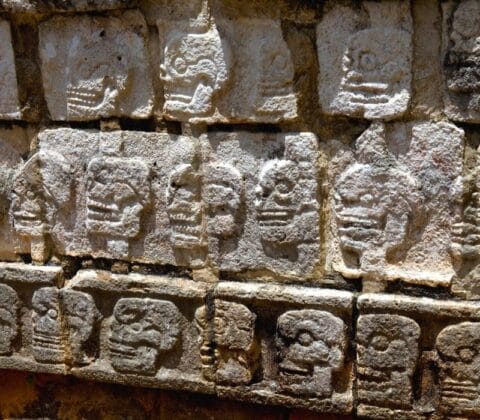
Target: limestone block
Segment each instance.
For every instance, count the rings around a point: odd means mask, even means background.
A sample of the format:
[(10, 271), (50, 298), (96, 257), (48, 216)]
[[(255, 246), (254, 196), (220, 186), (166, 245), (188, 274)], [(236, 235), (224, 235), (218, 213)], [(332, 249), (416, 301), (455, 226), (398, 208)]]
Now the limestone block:
[(21, 119), (21, 111), (19, 102), (17, 78), (14, 53), (13, 49), (10, 25), (10, 23), (4, 19), (0, 19), (0, 37), (2, 41), (0, 48), (0, 106), (0, 119)]
[(444, 105), (447, 116), (453, 120), (476, 123), (480, 123), (480, 81), (478, 73), (478, 68), (480, 61), (480, 55), (478, 51), (477, 44), (480, 37), (480, 31), (477, 25), (480, 18), (480, 3), (476, 0), (468, 0), (459, 3), (452, 1), (442, 2), (443, 22), (443, 39), (442, 52), (444, 76)]
[(99, 11), (124, 8), (132, 8), (136, 6), (137, 0), (61, 0), (0, 0), (0, 10), (16, 13), (47, 13), (54, 12), (58, 13), (63, 12), (76, 12)]
[(160, 16), (157, 22), (160, 38), (160, 75), (164, 88), (164, 100), (163, 113), (166, 118), (182, 121), (214, 123), (235, 123), (248, 122), (271, 123), (295, 119), (297, 115), (297, 96), (293, 88), (294, 71), (291, 53), (283, 37), (280, 20), (239, 18), (232, 20), (212, 17), (206, 0), (198, 15), (189, 19), (172, 19), (172, 15)]
[(210, 258), (221, 270), (237, 272), (245, 270), (268, 270), (284, 276), (303, 278), (311, 276), (318, 262), (320, 246), (319, 223), (320, 199), (318, 192), (318, 175), (317, 167), (318, 149), (316, 136), (310, 133), (297, 133), (268, 135), (241, 133), (211, 133), (201, 138), (203, 159), (204, 181), (203, 197), (206, 208)]
[[(437, 409), (437, 414), (456, 415), (478, 415), (479, 406), (476, 397), (478, 377), (476, 331), (480, 314), (480, 306), (477, 302), (443, 301), (435, 299), (376, 294), (364, 294), (358, 298), (359, 317), (357, 323), (357, 363), (358, 415), (370, 418), (427, 418), (427, 414)], [(434, 379), (440, 367), (440, 390)]]
[(453, 263), (450, 252), (452, 230), (456, 221), (461, 191), (458, 187), (461, 182), (463, 162), (464, 131), (451, 124), (447, 123), (416, 122), (387, 124), (374, 122), (357, 140), (354, 152), (343, 146), (335, 146), (330, 166), (330, 180), (332, 187), (330, 206), (331, 228), (327, 237), (330, 247), (326, 262), (347, 277), (386, 281), (399, 279), (417, 284), (448, 286), (454, 274)]
[(43, 206), (46, 231), (57, 253), (65, 255), (101, 257), (161, 264), (198, 265), (203, 263), (202, 250), (206, 248), (202, 218), (200, 191), (201, 187), (195, 143), (193, 139), (166, 134), (138, 132), (103, 132), (88, 130), (57, 129), (43, 131), (39, 137), (39, 152), (30, 159), (39, 161), (32, 169), (41, 172), (42, 188), (48, 191)]
[(96, 16), (54, 17), (40, 24), (39, 29), (39, 45), (44, 89), (50, 116), (54, 120), (80, 121), (113, 117), (148, 118), (151, 114), (153, 103), (153, 90), (146, 49), (147, 28), (143, 16), (137, 11), (127, 11), (120, 14), (102, 17)]
[(93, 296), (96, 306), (100, 308), (104, 316), (99, 327), (94, 333), (94, 339), (92, 345), (95, 349), (95, 358), (89, 365), (72, 367), (71, 373), (82, 378), (143, 386), (164, 387), (201, 392), (213, 392), (213, 383), (203, 377), (199, 345), (202, 340), (196, 327), (195, 314), (204, 304), (208, 288), (206, 284), (181, 278), (138, 274), (119, 275), (106, 272), (90, 270), (82, 270), (76, 274), (69, 285), (70, 290)]
[(360, 7), (341, 5), (335, 2), (330, 2), (322, 19), (317, 28), (317, 46), (320, 71), (319, 80), (319, 98), (323, 111), (329, 114), (337, 114), (370, 119), (391, 119), (401, 116), (408, 108), (411, 92), (412, 30), (412, 22), (409, 1), (381, 2), (366, 1), (361, 3)]
[[(261, 403), (301, 407), (319, 411), (349, 413), (352, 408), (352, 376), (350, 356), (348, 350), (348, 336), (352, 307), (352, 294), (348, 292), (301, 287), (246, 283), (220, 282), (215, 291), (213, 318), (210, 322), (213, 351), (206, 352), (208, 340), (202, 342), (204, 358), (204, 372), (214, 375), (217, 385), (217, 395)], [(209, 325), (204, 320), (202, 325)]]

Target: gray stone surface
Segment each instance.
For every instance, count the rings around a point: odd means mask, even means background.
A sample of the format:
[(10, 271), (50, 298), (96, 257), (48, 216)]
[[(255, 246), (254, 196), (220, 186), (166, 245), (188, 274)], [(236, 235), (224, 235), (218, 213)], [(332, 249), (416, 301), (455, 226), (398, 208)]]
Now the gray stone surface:
[(2, 41), (0, 48), (0, 84), (1, 88), (0, 93), (0, 119), (21, 119), (21, 110), (19, 102), (17, 78), (14, 52), (12, 42), (10, 23), (6, 20), (0, 18), (0, 37)]
[(76, 12), (101, 11), (113, 9), (130, 8), (135, 7), (137, 2), (136, 0), (0, 0), (0, 10), (16, 13), (26, 13), (31, 14), (57, 12)]
[(40, 43), (39, 47), (42, 66), (43, 85), (50, 115), (53, 120), (80, 121), (113, 117), (148, 118), (151, 114), (153, 103), (153, 91), (146, 47), (147, 29), (143, 16), (137, 11), (127, 11), (121, 14), (105, 17), (84, 16), (70, 17), (56, 16), (42, 23), (39, 28)]

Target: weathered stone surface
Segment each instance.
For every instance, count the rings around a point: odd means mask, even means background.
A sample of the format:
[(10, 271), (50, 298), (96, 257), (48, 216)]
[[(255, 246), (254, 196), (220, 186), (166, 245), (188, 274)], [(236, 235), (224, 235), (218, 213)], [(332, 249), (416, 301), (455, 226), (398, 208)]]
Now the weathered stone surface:
[(50, 0), (0, 0), (0, 10), (16, 13), (34, 13), (65, 12), (75, 12), (98, 11), (125, 8), (132, 8), (136, 6), (137, 0)]
[(207, 209), (210, 259), (222, 270), (239, 272), (246, 269), (255, 270), (269, 270), (286, 276), (307, 277), (312, 274), (318, 262), (320, 245), (319, 221), (320, 198), (318, 193), (317, 138), (310, 133), (271, 135), (240, 133), (211, 133), (201, 138), (206, 178), (204, 197)]
[(42, 63), (43, 84), (51, 118), (55, 120), (78, 121), (114, 117), (149, 118), (153, 104), (153, 91), (146, 47), (147, 27), (143, 17), (138, 11), (127, 11), (121, 14), (105, 17), (82, 16), (74, 17), (53, 17), (40, 25), (40, 55)]
[(464, 134), (462, 130), (449, 123), (418, 122), (389, 124), (375, 123), (357, 139), (355, 151), (335, 144), (330, 168), (333, 191), (331, 195), (332, 226), (328, 259), (336, 270), (348, 277), (360, 277), (376, 280), (401, 280), (429, 285), (448, 285), (454, 273), (450, 252), (452, 227), (456, 219), (461, 192), (459, 186), (461, 180)]
[(276, 122), (295, 119), (297, 115), (297, 96), (293, 88), (294, 71), (291, 53), (284, 39), (279, 20), (238, 18), (233, 20), (212, 17), (207, 1), (203, 1), (202, 6), (197, 16), (179, 20), (173, 19), (171, 15), (159, 17), (157, 22), (160, 38), (160, 76), (163, 82), (165, 100), (163, 108), (163, 115), (170, 119), (182, 121), (215, 123), (222, 122)]
[(407, 109), (410, 100), (412, 48), (412, 23), (409, 3), (404, 1), (383, 2), (363, 1), (358, 8), (329, 2), (326, 11), (317, 27), (317, 45), (320, 71), (319, 82), (319, 98), (323, 111), (330, 114), (339, 114), (370, 119), (390, 119), (401, 116)]
[(1, 88), (0, 93), (0, 119), (21, 119), (21, 111), (19, 101), (16, 69), (15, 60), (12, 42), (10, 23), (4, 19), (0, 19), (0, 37), (2, 41), (0, 48), (0, 84)]
[[(218, 333), (222, 333), (221, 344), (228, 338), (230, 358), (232, 352), (237, 356), (237, 364), (246, 362), (250, 372), (254, 372), (247, 383), (235, 382), (230, 378), (228, 382), (218, 381), (217, 391), (219, 395), (258, 402), (297, 406), (323, 411), (349, 413), (352, 407), (351, 381), (352, 377), (350, 358), (348, 351), (348, 326), (350, 322), (352, 307), (352, 294), (347, 292), (305, 288), (301, 287), (246, 283), (221, 282), (215, 289), (215, 311), (212, 325), (213, 343), (218, 342)], [(221, 350), (219, 354), (213, 353), (213, 363), (225, 357)], [(220, 309), (228, 307), (228, 312), (216, 309), (218, 304)], [(255, 355), (255, 346), (262, 350)], [(249, 353), (241, 355), (248, 347)], [(303, 309), (297, 309), (300, 302)]]
[[(459, 302), (379, 294), (364, 294), (358, 298), (358, 307), (360, 315), (357, 322), (357, 354), (358, 415), (370, 418), (426, 418), (427, 414), (436, 410), (448, 415), (475, 415), (478, 411), (475, 395), (478, 378), (476, 367), (476, 329), (480, 315), (480, 307), (478, 303)], [(434, 377), (440, 368), (440, 383), (438, 388)]]
[(477, 45), (480, 38), (480, 33), (477, 22), (480, 18), (480, 3), (476, 0), (468, 0), (460, 3), (449, 1), (442, 3), (443, 19), (443, 49), (445, 91), (444, 95), (445, 111), (449, 118), (456, 121), (462, 121), (480, 123), (480, 88), (478, 70), (480, 59)]

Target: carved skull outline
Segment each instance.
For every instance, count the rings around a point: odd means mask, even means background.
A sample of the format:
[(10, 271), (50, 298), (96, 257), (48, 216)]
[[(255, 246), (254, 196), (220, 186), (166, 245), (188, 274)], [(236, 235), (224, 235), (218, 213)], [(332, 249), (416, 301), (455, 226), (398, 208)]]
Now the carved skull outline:
[(230, 55), (228, 47), (222, 39), (216, 28), (212, 27), (204, 33), (182, 33), (175, 30), (164, 48), (164, 62), (160, 67), (161, 78), (164, 83), (164, 93), (165, 97), (164, 112), (179, 118), (210, 115), (214, 110), (214, 96), (224, 88), (230, 76)]
[(339, 318), (328, 312), (310, 309), (288, 311), (279, 317), (277, 323), (277, 344), (279, 359), (279, 382), (283, 390), (299, 395), (323, 397), (328, 397), (333, 393), (332, 374), (343, 366), (347, 340), (345, 323)]
[(180, 333), (180, 313), (176, 305), (169, 301), (146, 298), (120, 298), (114, 308), (113, 315), (110, 327), (109, 344), (110, 359), (114, 370), (125, 373), (135, 373), (145, 375), (155, 375), (158, 368), (157, 366), (159, 355), (172, 349), (178, 341)]
[(86, 186), (87, 192), (87, 218), (86, 223), (88, 231), (93, 233), (113, 236), (119, 238), (133, 238), (139, 234), (141, 227), (141, 219), (142, 211), (150, 203), (150, 169), (141, 159), (105, 156), (93, 158), (88, 165)]
[(171, 229), (171, 240), (174, 247), (190, 249), (203, 245), (203, 222), (201, 194), (201, 177), (198, 171), (191, 164), (181, 164), (176, 166), (170, 174), (168, 184), (166, 196), (167, 200), (167, 213), (170, 221)]
[(208, 230), (210, 234), (217, 237), (224, 238), (234, 235), (238, 231), (237, 216), (241, 204), (243, 191), (243, 178), (240, 172), (231, 165), (219, 163), (206, 165), (205, 172), (203, 195), (203, 199), (206, 205), (206, 210), (208, 217)]
[(440, 376), (441, 404), (445, 409), (453, 408), (456, 414), (464, 411), (464, 414), (471, 414), (471, 409), (479, 413), (480, 409), (478, 394), (480, 387), (480, 323), (476, 322), (464, 322), (457, 324), (448, 326), (441, 331), (437, 337), (436, 344), (436, 348), (440, 358)]
[(34, 292), (32, 300), (32, 318), (33, 332), (32, 336), (33, 344), (33, 353), (34, 357), (38, 362), (49, 363), (62, 363), (64, 360), (64, 344), (62, 341), (62, 328), (60, 314), (59, 290), (55, 287), (44, 287)]
[(16, 292), (13, 288), (4, 284), (0, 284), (0, 355), (8, 355), (12, 353), (12, 348), (13, 340), (17, 337), (19, 328), (18, 321), (18, 312), (20, 305), (20, 301)]
[(108, 26), (101, 27), (95, 30), (88, 40), (83, 37), (81, 42), (77, 37), (73, 38), (68, 48), (67, 65), (67, 85), (66, 89), (67, 113), (69, 118), (98, 117), (105, 117), (114, 116), (118, 110), (120, 100), (126, 89), (129, 77), (129, 65), (127, 57), (112, 46), (112, 36), (109, 32), (114, 32)]
[(416, 365), (419, 352), (420, 326), (413, 320), (402, 315), (380, 314), (369, 314), (360, 316), (357, 322), (357, 354), (359, 399), (382, 406), (410, 407), (412, 395), (412, 379)]

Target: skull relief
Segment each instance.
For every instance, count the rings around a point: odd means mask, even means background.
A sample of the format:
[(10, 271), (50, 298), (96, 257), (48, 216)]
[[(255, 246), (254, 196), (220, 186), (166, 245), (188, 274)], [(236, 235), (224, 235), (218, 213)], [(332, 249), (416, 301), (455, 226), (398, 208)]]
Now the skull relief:
[(67, 289), (60, 292), (62, 297), (61, 306), (63, 310), (64, 323), (68, 328), (70, 352), (74, 365), (81, 365), (88, 364), (91, 360), (87, 355), (85, 349), (85, 344), (91, 337), (96, 320), (98, 316), (98, 311), (95, 305), (93, 298), (88, 294), (81, 292)]
[(441, 409), (445, 412), (458, 415), (480, 415), (480, 401), (479, 397), (480, 383), (480, 323), (470, 322), (465, 322), (449, 326), (442, 330), (437, 338), (436, 346), (440, 359), (440, 369)]
[(4, 284), (0, 284), (0, 355), (8, 355), (12, 353), (12, 344), (18, 333), (19, 326), (18, 323), (18, 313), (20, 302), (17, 294), (14, 289)]
[(386, 28), (365, 29), (356, 33), (349, 38), (347, 47), (343, 60), (343, 76), (339, 93), (333, 104), (334, 108), (351, 115), (362, 113), (368, 118), (379, 118), (392, 116), (402, 112), (406, 109), (410, 97), (411, 67), (411, 52), (410, 43), (411, 34), (406, 31)]
[(216, 300), (215, 305), (214, 328), (215, 357), (216, 361), (216, 381), (221, 384), (238, 385), (245, 385), (251, 382), (256, 369), (255, 362), (254, 348), (255, 340), (254, 341), (256, 315), (252, 312), (244, 305), (232, 302)]
[(279, 352), (279, 382), (282, 389), (295, 395), (314, 396), (322, 398), (329, 398), (333, 391), (332, 374), (342, 368), (347, 341), (345, 324), (341, 319), (325, 311), (306, 309), (286, 312), (278, 318), (277, 329), (277, 345)]
[(140, 231), (141, 212), (150, 200), (150, 188), (149, 169), (143, 161), (132, 158), (121, 158), (109, 157), (99, 157), (92, 159), (87, 168), (87, 228), (89, 232), (104, 235), (120, 238), (132, 238), (138, 235)]
[(346, 265), (359, 267), (366, 273), (376, 271), (387, 262), (395, 261), (408, 238), (409, 227), (413, 217), (419, 206), (421, 201), (418, 182), (406, 172), (399, 169), (356, 163), (347, 168), (337, 180), (334, 191), (335, 213), (340, 244)]
[(33, 349), (34, 358), (39, 362), (46, 363), (62, 363), (64, 360), (64, 344), (62, 341), (62, 328), (60, 315), (59, 292), (56, 287), (44, 287), (35, 292), (32, 299)]
[(77, 37), (71, 41), (68, 51), (66, 75), (67, 79), (66, 97), (67, 103), (67, 114), (69, 118), (100, 117), (107, 117), (116, 115), (121, 97), (127, 87), (129, 73), (126, 55), (120, 53), (113, 47), (108, 34), (109, 28), (98, 28), (91, 36), (91, 40), (80, 43)]
[(172, 349), (178, 341), (180, 330), (180, 312), (172, 302), (147, 298), (122, 298), (115, 304), (109, 339), (110, 358), (113, 368), (117, 371), (125, 373), (135, 373), (145, 375), (155, 375), (158, 369), (158, 361), (159, 355)]
[(208, 116), (214, 112), (214, 98), (225, 85), (229, 77), (229, 53), (216, 28), (210, 28), (207, 32), (190, 34), (175, 32), (167, 44), (164, 51), (164, 62), (161, 66), (161, 77), (164, 83), (164, 91), (165, 97), (164, 112), (176, 118), (180, 118), (200, 116)]
[(203, 238), (202, 219), (201, 186), (201, 181), (199, 173), (189, 163), (176, 166), (170, 175), (167, 192), (167, 211), (171, 226), (171, 240), (174, 247), (191, 249), (190, 248), (201, 246)]
[(208, 230), (210, 235), (222, 238), (225, 238), (236, 234), (238, 227), (237, 214), (239, 210), (242, 198), (243, 188), (243, 180), (242, 176), (238, 170), (232, 166), (218, 163), (208, 165), (205, 171), (205, 180), (203, 196), (207, 209), (208, 219)]
[(401, 408), (411, 408), (412, 390), (412, 378), (415, 370), (419, 349), (420, 328), (416, 322), (409, 318), (400, 315), (374, 314), (360, 316), (357, 325), (358, 396), (360, 401), (381, 406), (389, 406)]
[(450, 34), (450, 48), (448, 52), (446, 60), (447, 78), (447, 85), (449, 90), (456, 93), (461, 93), (472, 94), (470, 101), (470, 107), (476, 110), (480, 110), (480, 7), (480, 3), (476, 0), (469, 0), (460, 2), (453, 16), (452, 27)]

